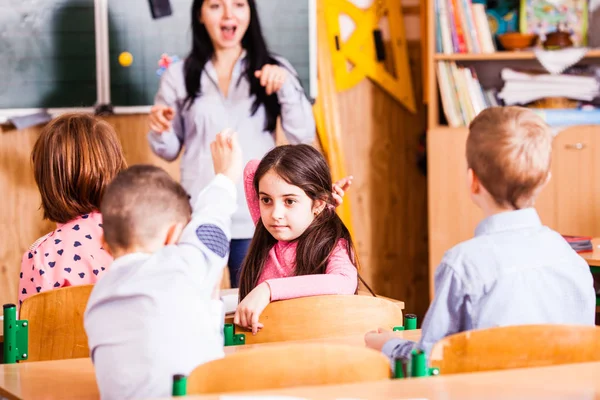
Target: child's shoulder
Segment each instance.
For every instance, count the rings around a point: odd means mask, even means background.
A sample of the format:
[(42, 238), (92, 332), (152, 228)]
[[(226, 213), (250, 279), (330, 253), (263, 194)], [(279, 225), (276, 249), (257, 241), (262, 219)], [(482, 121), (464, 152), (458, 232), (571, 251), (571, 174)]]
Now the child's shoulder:
[(53, 231), (37, 239), (27, 250), (24, 257), (32, 258), (33, 254), (48, 247), (58, 247), (63, 248), (67, 245), (66, 241), (73, 241), (72, 245), (76, 247), (83, 245), (90, 241), (100, 243), (102, 231), (102, 221), (100, 213), (95, 212), (82, 215), (73, 220), (59, 226)]

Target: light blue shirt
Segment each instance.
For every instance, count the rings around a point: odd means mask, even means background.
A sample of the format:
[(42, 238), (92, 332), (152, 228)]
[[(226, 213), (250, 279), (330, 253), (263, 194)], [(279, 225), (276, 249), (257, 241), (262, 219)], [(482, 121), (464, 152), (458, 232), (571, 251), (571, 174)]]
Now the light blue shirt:
[[(274, 133), (265, 131), (266, 110), (263, 104), (252, 116), (251, 109), (255, 97), (250, 95), (250, 83), (244, 74), (245, 66), (245, 52), (234, 66), (227, 96), (224, 96), (219, 87), (217, 73), (212, 62), (208, 61), (201, 75), (201, 95), (196, 98), (190, 109), (182, 106), (187, 95), (183, 68), (184, 62), (173, 63), (163, 74), (154, 103), (173, 107), (176, 114), (172, 122), (172, 129), (161, 134), (151, 131), (148, 136), (151, 147), (158, 156), (169, 161), (176, 159), (183, 148), (183, 153), (180, 166), (181, 172), (181, 184), (192, 197), (208, 184), (214, 176), (210, 145), (218, 133), (227, 128), (237, 131), (243, 154), (243, 165), (253, 159), (260, 159), (276, 145)], [(304, 143), (312, 144), (315, 138), (315, 124), (311, 105), (308, 100), (293, 68), (284, 58), (276, 58), (288, 72), (288, 77), (276, 95), (281, 106), (281, 125), (289, 143), (294, 144)], [(237, 183), (238, 196), (238, 207), (232, 219), (232, 239), (247, 239), (253, 237), (254, 225), (247, 208), (242, 182)]]
[(435, 296), (422, 324), (422, 337), (419, 344), (401, 339), (387, 341), (382, 350), (390, 358), (409, 358), (412, 350), (417, 347), (429, 354), (434, 344), (445, 336), (464, 331), (502, 326), (532, 324), (562, 324), (595, 325), (595, 295), (592, 276), (587, 262), (575, 252), (561, 235), (542, 224), (535, 209), (529, 208), (492, 215), (485, 219), (477, 226), (474, 238), (459, 244), (446, 252), (435, 274)]

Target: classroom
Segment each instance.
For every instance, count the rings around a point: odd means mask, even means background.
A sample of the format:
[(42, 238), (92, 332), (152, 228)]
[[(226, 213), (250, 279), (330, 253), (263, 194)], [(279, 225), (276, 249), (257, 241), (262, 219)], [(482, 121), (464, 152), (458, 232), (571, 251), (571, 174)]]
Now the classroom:
[(0, 0), (0, 190), (3, 194), (0, 215), (0, 400), (53, 399), (407, 399), (592, 399), (600, 397), (600, 157), (594, 157), (600, 131), (600, 2), (583, 0)]

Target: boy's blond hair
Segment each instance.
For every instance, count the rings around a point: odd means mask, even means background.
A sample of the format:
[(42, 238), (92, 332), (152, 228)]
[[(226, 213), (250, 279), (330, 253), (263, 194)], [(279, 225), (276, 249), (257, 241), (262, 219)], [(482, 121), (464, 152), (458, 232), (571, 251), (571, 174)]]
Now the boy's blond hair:
[(541, 117), (529, 109), (511, 106), (512, 107), (494, 107), (484, 110), (471, 122), (466, 147), (467, 164), (473, 171), (481, 183), (500, 207), (511, 206), (518, 210), (532, 205), (539, 190), (549, 178), (553, 135)]

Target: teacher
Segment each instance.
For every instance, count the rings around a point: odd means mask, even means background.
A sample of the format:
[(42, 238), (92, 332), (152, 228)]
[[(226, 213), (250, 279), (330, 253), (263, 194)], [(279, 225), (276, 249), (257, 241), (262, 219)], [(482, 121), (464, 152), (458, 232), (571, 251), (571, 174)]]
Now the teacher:
[[(214, 176), (209, 145), (220, 131), (230, 128), (237, 131), (245, 163), (252, 159), (260, 159), (275, 146), (275, 132), (278, 116), (288, 141), (293, 144), (314, 142), (315, 126), (311, 105), (306, 96), (295, 71), (288, 61), (269, 52), (263, 36), (254, 0), (193, 0), (191, 12), (191, 22), (193, 37), (192, 49), (185, 61), (172, 64), (163, 74), (149, 118), (150, 125), (149, 142), (155, 154), (168, 161), (176, 160), (183, 146), (184, 151), (181, 161), (181, 184), (193, 198)], [(245, 199), (242, 181), (238, 185), (238, 208), (232, 219), (232, 236), (228, 264), (232, 288), (238, 286), (239, 270), (253, 235), (254, 227)]]

